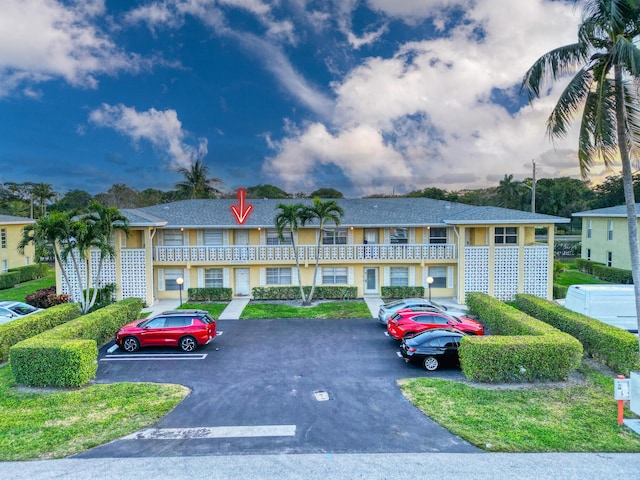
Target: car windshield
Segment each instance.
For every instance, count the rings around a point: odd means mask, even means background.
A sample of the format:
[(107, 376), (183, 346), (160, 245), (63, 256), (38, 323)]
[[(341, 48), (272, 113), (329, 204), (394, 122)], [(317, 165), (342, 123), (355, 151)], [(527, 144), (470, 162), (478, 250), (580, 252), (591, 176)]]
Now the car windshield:
[(397, 300), (383, 305), (383, 307), (387, 308), (387, 309), (396, 307), (404, 304), (406, 302), (403, 300)]
[(11, 310), (19, 315), (23, 316), (34, 312), (38, 310), (37, 308), (27, 304), (23, 303), (19, 303), (9, 307)]

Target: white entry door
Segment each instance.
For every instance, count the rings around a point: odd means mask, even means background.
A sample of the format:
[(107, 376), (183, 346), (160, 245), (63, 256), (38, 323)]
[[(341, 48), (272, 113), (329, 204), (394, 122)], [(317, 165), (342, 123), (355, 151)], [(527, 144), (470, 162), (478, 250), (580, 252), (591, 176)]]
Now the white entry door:
[(364, 267), (364, 294), (367, 295), (375, 294), (379, 294), (378, 289), (378, 267)]
[(235, 268), (235, 296), (250, 296), (250, 285), (249, 268)]
[(234, 241), (235, 245), (249, 245), (249, 234), (248, 230), (235, 230), (234, 235)]

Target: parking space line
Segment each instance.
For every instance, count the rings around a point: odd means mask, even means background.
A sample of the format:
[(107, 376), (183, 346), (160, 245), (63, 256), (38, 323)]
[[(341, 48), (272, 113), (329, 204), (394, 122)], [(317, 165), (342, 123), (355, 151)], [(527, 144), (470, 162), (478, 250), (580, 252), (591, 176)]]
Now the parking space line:
[(177, 428), (147, 429), (123, 437), (124, 440), (173, 440), (196, 439), (227, 438), (270, 437), (295, 436), (296, 430), (296, 425), (257, 425), (255, 426), (232, 426), (210, 427), (188, 428)]
[(397, 356), (402, 358), (402, 355), (400, 351), (396, 351)]
[(107, 355), (103, 358), (99, 361), (126, 361), (149, 360), (204, 360), (209, 354), (122, 354), (120, 355)]

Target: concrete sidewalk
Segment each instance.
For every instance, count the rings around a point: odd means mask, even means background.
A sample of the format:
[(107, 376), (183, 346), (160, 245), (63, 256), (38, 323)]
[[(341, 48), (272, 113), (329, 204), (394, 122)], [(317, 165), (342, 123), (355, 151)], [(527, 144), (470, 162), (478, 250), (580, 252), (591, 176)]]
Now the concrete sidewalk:
[(231, 301), (223, 311), (220, 315), (218, 319), (223, 320), (228, 320), (239, 319), (244, 309), (251, 299), (248, 297), (234, 297)]

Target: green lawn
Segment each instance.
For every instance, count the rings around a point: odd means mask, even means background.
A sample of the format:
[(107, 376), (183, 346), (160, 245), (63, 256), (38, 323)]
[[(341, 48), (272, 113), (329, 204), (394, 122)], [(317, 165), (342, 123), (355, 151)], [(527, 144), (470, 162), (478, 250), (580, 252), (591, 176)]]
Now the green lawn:
[(0, 301), (9, 300), (24, 302), (26, 296), (33, 293), (37, 290), (50, 287), (56, 285), (55, 274), (52, 270), (48, 275), (42, 278), (22, 283), (13, 288), (0, 290)]
[(25, 393), (14, 388), (14, 381), (9, 367), (0, 367), (0, 461), (60, 458), (86, 450), (152, 425), (178, 405), (189, 392), (188, 388), (177, 385), (142, 383), (97, 384), (84, 388), (58, 391), (51, 393)]
[(246, 306), (241, 315), (242, 319), (285, 318), (336, 318), (343, 319), (350, 318), (371, 318), (371, 313), (365, 302), (361, 301), (331, 301), (317, 304), (318, 305), (307, 307), (296, 307), (284, 304), (276, 303), (258, 303), (251, 302)]
[(228, 304), (227, 302), (221, 303), (214, 302), (216, 303), (183, 303), (180, 309), (192, 309), (203, 310), (209, 312), (213, 317), (217, 319)]
[(565, 269), (561, 272), (560, 272), (554, 282), (559, 285), (566, 286), (577, 284), (605, 284), (610, 282), (603, 281), (596, 278), (592, 275), (587, 274), (574, 269)]
[[(613, 378), (599, 373), (583, 364), (579, 372), (584, 375), (585, 383), (563, 388), (502, 389), (480, 388), (453, 381), (425, 378), (399, 381), (403, 393), (424, 413), (450, 431), (484, 450), (506, 452), (640, 452), (640, 437), (625, 426), (617, 426), (617, 404), (613, 397)], [(624, 417), (634, 417), (627, 410)]]

